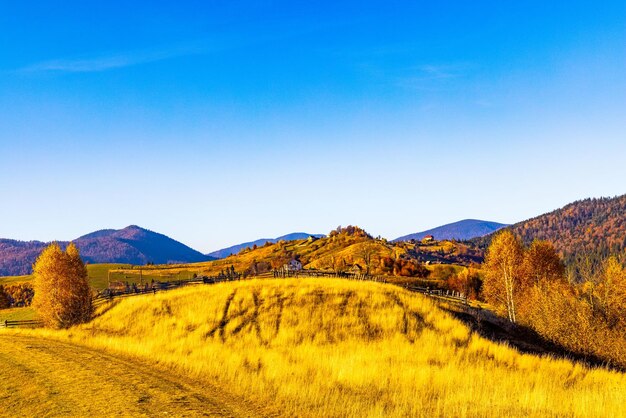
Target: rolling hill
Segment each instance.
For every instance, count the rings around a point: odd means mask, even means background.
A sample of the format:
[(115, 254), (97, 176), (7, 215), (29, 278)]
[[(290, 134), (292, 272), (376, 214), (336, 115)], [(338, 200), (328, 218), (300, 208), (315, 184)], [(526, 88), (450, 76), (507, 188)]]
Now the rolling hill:
[[(80, 237), (72, 241), (79, 247), (83, 261), (91, 263), (109, 263), (140, 264), (153, 263), (158, 264), (200, 262), (214, 259), (164, 235), (131, 224), (131, 226), (118, 230), (109, 229), (97, 231)], [(32, 266), (40, 252), (48, 243), (37, 241), (26, 242), (4, 239), (0, 239), (0, 276), (23, 275), (31, 273)], [(59, 242), (64, 246), (68, 242)]]
[(508, 225), (495, 222), (471, 219), (467, 219), (453, 223), (448, 224), (424, 231), (403, 236), (396, 239), (394, 241), (422, 240), (425, 236), (432, 235), (437, 240), (465, 240), (488, 235)]
[[(101, 363), (98, 351), (117, 358), (127, 355), (135, 362), (143, 361), (161, 366), (164, 381), (181, 375), (198, 382), (216, 386), (236, 397), (243, 397), (274, 408), (277, 412), (271, 416), (385, 417), (454, 416), (473, 417), (496, 416), (523, 417), (564, 416), (621, 416), (626, 398), (624, 374), (601, 368), (591, 368), (567, 359), (521, 353), (507, 345), (497, 343), (480, 336), (433, 299), (387, 284), (320, 278), (253, 280), (189, 287), (155, 295), (132, 297), (102, 308), (102, 314), (89, 323), (65, 331), (35, 330), (30, 334), (34, 338), (52, 338), (66, 341), (64, 351), (70, 351), (94, 368)], [(24, 371), (42, 369), (29, 363), (37, 360), (37, 340), (24, 342), (19, 360), (6, 361), (7, 376), (22, 376)], [(126, 370), (114, 363), (99, 370), (106, 381), (127, 381), (126, 376), (135, 372), (134, 363)], [(25, 404), (21, 414), (30, 415), (44, 400)], [(58, 360), (54, 360), (49, 367), (62, 368), (68, 356)], [(89, 347), (91, 360), (79, 350), (79, 346)], [(69, 395), (65, 389), (55, 393), (55, 400)], [(31, 390), (28, 396), (44, 396), (46, 391)], [(172, 396), (181, 396), (186, 388), (178, 386)], [(165, 403), (163, 413), (173, 406)], [(150, 406), (152, 399), (142, 400)], [(197, 411), (188, 409), (191, 417)]]
[(318, 238), (325, 236), (321, 234), (311, 234), (300, 232), (295, 232), (275, 238), (264, 238), (249, 242), (242, 243), (218, 250), (207, 254), (207, 256), (219, 259), (227, 257), (232, 254), (238, 254), (243, 249), (248, 248), (252, 248), (255, 246), (261, 246), (268, 242), (275, 243), (282, 240), (287, 241), (306, 239), (310, 236)]
[[(480, 260), (481, 252), (468, 247), (465, 243), (446, 241), (425, 244), (401, 242), (393, 243), (381, 238), (375, 238), (356, 225), (334, 230), (324, 237), (286, 241), (282, 240), (276, 243), (267, 242), (261, 246), (245, 248), (238, 253), (225, 258), (207, 262), (176, 265), (158, 265), (141, 267), (144, 277), (155, 277), (155, 281), (173, 279), (195, 275), (206, 276), (217, 276), (231, 269), (245, 277), (269, 274), (275, 269), (281, 269), (285, 264), (294, 259), (300, 261), (303, 268), (331, 272), (369, 273), (373, 275), (383, 275), (394, 280), (409, 282), (425, 279), (430, 273), (451, 264), (467, 266)], [(111, 273), (117, 276), (123, 276), (126, 281), (138, 276), (139, 270), (130, 268), (119, 268)], [(439, 274), (434, 274), (435, 279), (441, 278)]]

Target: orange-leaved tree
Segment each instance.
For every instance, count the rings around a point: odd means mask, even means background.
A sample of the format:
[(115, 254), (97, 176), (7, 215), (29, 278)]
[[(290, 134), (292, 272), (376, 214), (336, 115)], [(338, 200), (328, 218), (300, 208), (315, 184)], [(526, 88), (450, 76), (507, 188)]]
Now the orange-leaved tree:
[(526, 251), (522, 265), (523, 278), (522, 280), (524, 289), (530, 287), (545, 280), (551, 282), (563, 280), (565, 277), (565, 267), (555, 247), (551, 242), (539, 240), (534, 240), (530, 246)]
[(33, 303), (45, 325), (57, 328), (66, 328), (72, 325), (88, 321), (92, 314), (92, 299), (91, 290), (88, 283), (86, 267), (80, 257), (79, 252), (74, 244), (69, 244), (64, 252), (57, 243), (53, 243), (42, 251), (33, 268), (35, 288), (35, 295)]

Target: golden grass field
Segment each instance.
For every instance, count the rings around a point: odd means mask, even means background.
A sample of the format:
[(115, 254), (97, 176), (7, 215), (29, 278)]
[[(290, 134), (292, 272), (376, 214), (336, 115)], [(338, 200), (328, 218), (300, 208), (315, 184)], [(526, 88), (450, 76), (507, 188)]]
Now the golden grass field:
[(626, 413), (626, 375), (603, 369), (592, 369), (567, 360), (523, 354), (475, 335), (463, 324), (438, 308), (430, 299), (391, 285), (330, 279), (254, 280), (184, 288), (161, 294), (140, 296), (120, 301), (90, 323), (65, 331), (43, 330), (9, 332), (68, 341), (110, 354), (119, 353), (164, 367), (178, 375), (213, 383), (232, 394), (260, 405), (270, 405), (286, 416), (389, 417), (430, 416), (478, 417), (485, 416), (569, 416), (573, 417), (622, 416)]

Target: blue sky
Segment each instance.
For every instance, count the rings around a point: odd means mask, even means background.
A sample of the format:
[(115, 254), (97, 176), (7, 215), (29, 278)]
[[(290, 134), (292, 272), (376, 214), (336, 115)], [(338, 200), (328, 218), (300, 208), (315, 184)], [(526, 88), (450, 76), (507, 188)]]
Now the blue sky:
[(298, 231), (325, 233), (340, 224), (357, 224), (375, 235), (395, 237), (468, 217), (515, 223), (581, 198), (626, 194), (626, 4), (622, 2), (404, 2), (387, 0), (379, 2), (214, 1), (182, 2), (25, 2), (0, 2), (0, 237), (30, 240), (70, 239), (97, 229), (137, 224), (169, 235), (206, 252), (243, 241)]

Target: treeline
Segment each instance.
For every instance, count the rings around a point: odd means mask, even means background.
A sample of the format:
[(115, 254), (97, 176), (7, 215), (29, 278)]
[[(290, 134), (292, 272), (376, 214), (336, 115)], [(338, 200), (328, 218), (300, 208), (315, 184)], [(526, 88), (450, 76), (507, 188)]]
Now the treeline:
[(483, 298), (511, 320), (534, 329), (537, 333), (569, 350), (583, 355), (602, 359), (610, 364), (626, 368), (626, 270), (616, 257), (610, 257), (601, 262), (601, 268), (593, 270), (573, 281), (568, 279), (565, 266), (556, 249), (550, 242), (537, 240), (527, 245), (510, 231), (506, 230), (496, 235), (488, 249), (484, 266), (484, 280), (482, 291)]
[(424, 265), (413, 259), (401, 258), (383, 257), (379, 259), (380, 267), (380, 272), (383, 274), (387, 274), (395, 276), (408, 277), (427, 278), (430, 274), (430, 272)]
[(33, 286), (29, 283), (18, 283), (20, 284), (6, 285), (0, 285), (0, 309), (3, 309), (13, 307), (22, 307), (31, 305), (34, 295), (34, 291)]
[(357, 226), (348, 225), (347, 227), (338, 226), (337, 228), (329, 233), (329, 237), (333, 237), (339, 235), (345, 235), (350, 236), (357, 237), (370, 238), (370, 239), (374, 238), (363, 229)]

